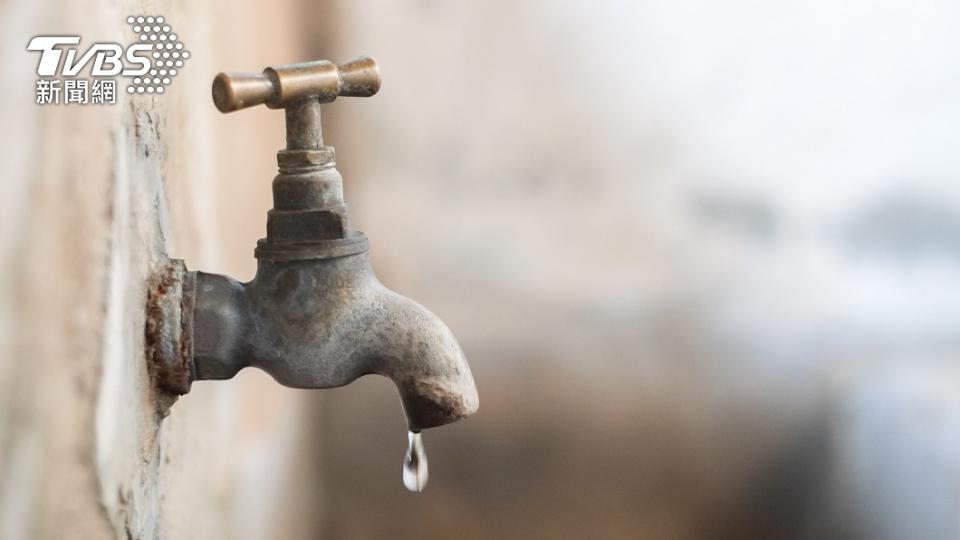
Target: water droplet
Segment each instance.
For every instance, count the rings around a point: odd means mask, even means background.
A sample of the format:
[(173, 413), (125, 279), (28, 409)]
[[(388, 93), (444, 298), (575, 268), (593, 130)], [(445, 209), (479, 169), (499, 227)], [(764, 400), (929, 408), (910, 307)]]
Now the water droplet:
[(420, 432), (408, 432), (408, 447), (404, 461), (402, 478), (404, 484), (407, 489), (413, 492), (421, 492), (427, 483), (429, 474), (428, 469), (427, 455), (426, 455)]

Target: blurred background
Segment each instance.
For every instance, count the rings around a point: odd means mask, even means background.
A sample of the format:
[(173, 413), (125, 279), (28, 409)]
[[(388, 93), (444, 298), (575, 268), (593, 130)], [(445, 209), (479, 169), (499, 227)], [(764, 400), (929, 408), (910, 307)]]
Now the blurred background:
[(371, 54), (384, 66), (381, 95), (327, 106), (328, 138), (336, 147), (356, 225), (370, 235), (374, 265), (385, 284), (430, 306), (452, 327), (468, 355), (481, 395), (481, 411), (466, 422), (424, 433), (433, 476), (422, 496), (404, 497), (397, 477), (404, 430), (388, 380), (367, 380), (322, 396), (327, 527), (332, 537), (497, 538), (960, 538), (960, 332), (960, 154), (956, 149), (960, 110), (960, 7), (951, 2), (772, 2), (730, 1), (400, 3), (366, 0), (338, 5), (335, 43), (316, 43), (319, 55)]
[[(201, 168), (174, 154), (166, 171), (171, 208), (194, 188), (206, 193), (170, 224), (171, 256), (186, 258), (189, 268), (253, 278), (252, 248), (264, 229), (274, 151), (282, 145), (282, 115), (263, 109), (220, 118), (207, 101), (213, 74), (315, 58), (345, 60), (365, 53), (379, 60), (383, 89), (373, 99), (339, 101), (324, 108), (325, 140), (335, 146), (355, 227), (370, 237), (372, 262), (383, 284), (428, 306), (452, 328), (468, 356), (480, 393), (480, 411), (465, 421), (424, 433), (432, 476), (423, 494), (407, 494), (399, 480), (407, 432), (395, 391), (388, 380), (370, 376), (337, 391), (301, 392), (279, 388), (263, 372), (243, 371), (232, 391), (198, 383), (169, 420), (189, 424), (177, 411), (207, 403), (219, 404), (213, 425), (243, 425), (226, 410), (241, 407), (259, 435), (236, 449), (245, 496), (218, 500), (236, 516), (269, 497), (296, 504), (303, 527), (286, 531), (290, 538), (600, 538), (957, 539), (960, 535), (960, 159), (956, 146), (960, 112), (960, 5), (945, 0), (768, 2), (707, 0), (462, 2), (361, 0), (317, 3), (291, 0), (219, 27), (213, 14), (190, 21), (196, 61), (172, 100), (191, 103), (189, 120), (174, 106), (163, 128), (189, 142), (222, 137)], [(292, 453), (272, 453), (258, 441), (281, 439), (300, 449), (293, 473), (273, 476)], [(271, 537), (286, 514), (271, 514), (234, 537)], [(187, 19), (192, 8), (175, 3), (157, 7)], [(276, 423), (277, 412), (294, 409), (298, 424)], [(222, 188), (185, 186), (216, 177)], [(204, 225), (217, 231), (211, 238), (192, 231)], [(186, 430), (201, 441), (202, 423)]]

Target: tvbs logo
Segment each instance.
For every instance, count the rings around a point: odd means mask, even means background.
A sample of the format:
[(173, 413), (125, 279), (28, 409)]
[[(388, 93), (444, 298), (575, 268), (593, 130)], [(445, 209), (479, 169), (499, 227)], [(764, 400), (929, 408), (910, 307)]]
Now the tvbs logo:
[[(80, 47), (81, 37), (74, 35), (43, 35), (32, 38), (26, 49), (40, 54), (36, 72), (41, 79), (36, 80), (37, 104), (111, 104), (116, 102), (117, 76), (131, 79), (125, 90), (130, 94), (163, 94), (190, 55), (163, 16), (128, 16), (126, 21), (138, 39), (127, 46), (112, 42), (97, 42), (84, 49)], [(93, 79), (75, 78), (86, 69)]]
[[(75, 76), (93, 59), (90, 76), (98, 77), (123, 75), (131, 77), (145, 74), (149, 71), (151, 63), (148, 57), (141, 55), (148, 55), (153, 49), (153, 45), (136, 43), (129, 46), (125, 52), (118, 43), (95, 43), (77, 60), (78, 49), (72, 47), (66, 50), (65, 61), (61, 62), (63, 49), (58, 48), (64, 46), (77, 46), (82, 39), (78, 36), (36, 36), (30, 42), (27, 48), (31, 51), (39, 51), (41, 55), (37, 70), (38, 76)], [(128, 67), (124, 65), (123, 59), (136, 67)]]

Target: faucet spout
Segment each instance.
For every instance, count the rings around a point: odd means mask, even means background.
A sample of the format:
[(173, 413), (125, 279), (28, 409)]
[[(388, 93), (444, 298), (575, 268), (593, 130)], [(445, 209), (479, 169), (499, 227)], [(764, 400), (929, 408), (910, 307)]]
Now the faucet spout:
[(300, 388), (327, 388), (343, 386), (369, 373), (389, 377), (397, 387), (411, 432), (460, 420), (478, 410), (478, 397), (471, 371), (458, 342), (444, 323), (424, 307), (384, 287), (374, 275), (365, 252), (343, 257), (302, 261), (260, 261), (256, 278), (245, 285), (224, 276), (197, 272), (193, 313), (195, 379), (228, 379), (247, 366), (259, 367), (285, 386)]
[(410, 429), (415, 432), (459, 420), (476, 412), (479, 402), (474, 380), (461, 348), (452, 333), (440, 319), (419, 304), (395, 293), (377, 283), (373, 300), (368, 306), (366, 315), (369, 330), (361, 352), (367, 359), (360, 363), (371, 365), (374, 373), (391, 378), (398, 389)]

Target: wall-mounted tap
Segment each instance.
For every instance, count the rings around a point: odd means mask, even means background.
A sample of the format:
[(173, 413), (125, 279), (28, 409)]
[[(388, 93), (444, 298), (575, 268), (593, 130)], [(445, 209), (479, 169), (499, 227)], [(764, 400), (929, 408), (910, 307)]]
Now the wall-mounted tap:
[(379, 374), (391, 378), (397, 386), (411, 433), (404, 483), (420, 457), (424, 471), (413, 475), (413, 488), (423, 488), (425, 465), (419, 431), (465, 418), (477, 410), (478, 398), (471, 372), (458, 343), (443, 322), (420, 305), (383, 287), (375, 277), (367, 256), (368, 242), (363, 234), (351, 229), (342, 191), (342, 178), (335, 165), (333, 148), (323, 145), (320, 106), (341, 96), (372, 97), (380, 88), (380, 74), (374, 59), (362, 58), (340, 65), (325, 61), (270, 67), (261, 74), (219, 74), (213, 82), (213, 100), (219, 110), (226, 113), (260, 104), (285, 109), (287, 147), (277, 153), (279, 173), (272, 182), (274, 207), (268, 213), (266, 238), (260, 240), (254, 252), (259, 264), (254, 280), (244, 284), (222, 275), (187, 270), (182, 261), (172, 260), (160, 271), (148, 297), (147, 346), (151, 371), (160, 389), (176, 395), (188, 393), (194, 380), (228, 380), (247, 365), (263, 369), (283, 385), (299, 388), (329, 388), (345, 385), (366, 374)]

